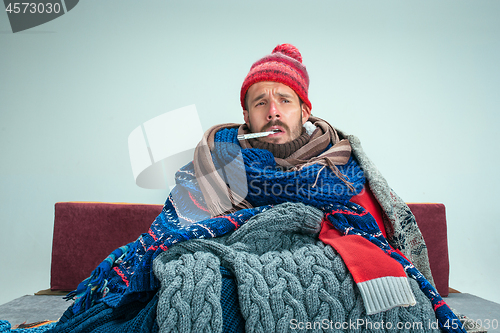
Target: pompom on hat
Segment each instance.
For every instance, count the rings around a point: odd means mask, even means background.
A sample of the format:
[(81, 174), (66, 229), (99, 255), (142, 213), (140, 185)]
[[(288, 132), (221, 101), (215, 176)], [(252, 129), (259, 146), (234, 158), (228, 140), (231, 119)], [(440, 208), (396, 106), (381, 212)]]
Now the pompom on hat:
[(281, 83), (286, 85), (295, 91), (300, 99), (312, 110), (312, 105), (308, 98), (309, 78), (306, 68), (302, 63), (302, 57), (298, 49), (294, 46), (290, 44), (282, 44), (275, 47), (271, 54), (264, 57), (253, 64), (242, 85), (240, 99), (242, 108), (245, 109), (245, 100), (246, 94), (251, 85), (263, 81), (272, 81)]

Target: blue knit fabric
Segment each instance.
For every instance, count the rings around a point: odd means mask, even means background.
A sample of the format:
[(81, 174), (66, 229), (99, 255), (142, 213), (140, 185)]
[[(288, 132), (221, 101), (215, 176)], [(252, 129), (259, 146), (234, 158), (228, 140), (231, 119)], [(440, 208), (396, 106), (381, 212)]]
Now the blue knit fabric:
[[(278, 204), (286, 202), (299, 202), (325, 210), (330, 209), (333, 204), (347, 202), (352, 196), (361, 192), (365, 182), (364, 173), (352, 156), (346, 164), (337, 166), (339, 170), (353, 185), (354, 189), (350, 189), (331, 169), (317, 164), (306, 167), (296, 171), (282, 171), (277, 165), (271, 151), (259, 149), (238, 150), (237, 129), (223, 129), (218, 132), (215, 139), (216, 143), (212, 151), (214, 164), (218, 170), (226, 169), (225, 176), (237, 175), (239, 169), (244, 168), (246, 172), (246, 177), (249, 195), (245, 198), (255, 207), (272, 204)], [(241, 150), (244, 166), (240, 165), (237, 156)], [(241, 190), (230, 188), (235, 191)], [(238, 182), (228, 182), (233, 184)]]
[(50, 329), (54, 327), (57, 323), (50, 323), (39, 327), (24, 329), (11, 329), (11, 325), (8, 321), (4, 320), (0, 320), (0, 333), (41, 333), (46, 332)]
[(234, 275), (227, 269), (221, 266), (220, 271), (222, 276), (221, 297), (221, 301), (223, 324), (223, 333), (241, 333), (245, 332), (245, 322), (240, 310), (238, 298), (237, 287)]
[[(43, 331), (26, 331), (26, 333), (38, 333), (53, 328), (49, 333), (78, 332), (90, 332), (94, 333), (117, 332), (141, 332), (145, 333), (154, 332), (158, 332), (158, 326), (156, 322), (156, 306), (158, 299), (156, 295), (148, 302), (144, 302), (136, 301), (117, 308), (113, 308), (103, 303), (96, 304), (88, 310), (82, 313), (75, 315), (70, 307), (66, 312), (65, 312), (55, 328), (53, 323)], [(221, 303), (223, 318), (223, 331), (226, 333), (233, 333), (244, 332), (244, 320), (240, 312), (236, 286), (233, 273), (223, 267), (219, 267), (222, 275)]]
[(416, 267), (403, 256), (394, 250), (383, 236), (374, 218), (361, 205), (350, 202), (345, 205), (335, 205), (325, 216), (335, 229), (346, 235), (358, 235), (363, 237), (376, 245), (395, 260), (401, 264), (408, 276), (414, 279), (418, 282), (420, 288), (431, 302), (433, 306), (441, 330), (445, 332), (459, 332), (466, 333), (465, 329), (460, 326), (456, 328), (449, 323), (459, 323), (458, 319), (445, 302), (436, 290)]
[(113, 308), (103, 303), (96, 304), (86, 311), (75, 315), (71, 308), (66, 311), (56, 326), (47, 332), (54, 333), (88, 332), (97, 333), (112, 333), (133, 332), (154, 333), (160, 331), (156, 322), (156, 306), (159, 299), (155, 296), (148, 302), (134, 301), (120, 307)]

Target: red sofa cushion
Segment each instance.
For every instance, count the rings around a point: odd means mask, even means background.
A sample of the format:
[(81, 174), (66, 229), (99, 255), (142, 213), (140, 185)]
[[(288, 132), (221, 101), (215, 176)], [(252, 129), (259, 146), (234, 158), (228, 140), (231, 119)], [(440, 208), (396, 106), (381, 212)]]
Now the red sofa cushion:
[(407, 203), (415, 217), (418, 225), (421, 231), (427, 246), (430, 266), (436, 287), (442, 297), (448, 296), (449, 292), (449, 262), (447, 238), (447, 228), (445, 208), (444, 204), (432, 203)]

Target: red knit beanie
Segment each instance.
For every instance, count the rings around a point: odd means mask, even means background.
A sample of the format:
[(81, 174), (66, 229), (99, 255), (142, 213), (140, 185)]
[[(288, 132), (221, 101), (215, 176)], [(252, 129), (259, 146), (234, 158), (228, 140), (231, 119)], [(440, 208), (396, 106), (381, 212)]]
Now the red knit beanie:
[(294, 46), (290, 44), (282, 44), (275, 47), (271, 54), (264, 57), (253, 64), (242, 85), (240, 99), (242, 108), (245, 109), (245, 97), (250, 86), (258, 82), (265, 81), (272, 81), (282, 83), (288, 86), (295, 91), (300, 99), (312, 110), (312, 105), (308, 98), (309, 77), (306, 68), (302, 63), (302, 57), (298, 49)]

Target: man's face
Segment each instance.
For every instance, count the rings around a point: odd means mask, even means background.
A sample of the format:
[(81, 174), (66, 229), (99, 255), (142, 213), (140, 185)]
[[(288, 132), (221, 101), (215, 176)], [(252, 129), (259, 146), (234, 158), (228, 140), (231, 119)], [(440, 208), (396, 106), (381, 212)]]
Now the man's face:
[(299, 98), (293, 89), (281, 83), (275, 82), (265, 81), (253, 84), (247, 91), (246, 100), (246, 105), (248, 110), (243, 110), (244, 119), (251, 132), (259, 132), (277, 129), (281, 131), (257, 140), (278, 144), (282, 144), (292, 141), (300, 136), (302, 132), (302, 126), (308, 119), (311, 113), (310, 109), (305, 103), (301, 103)]

